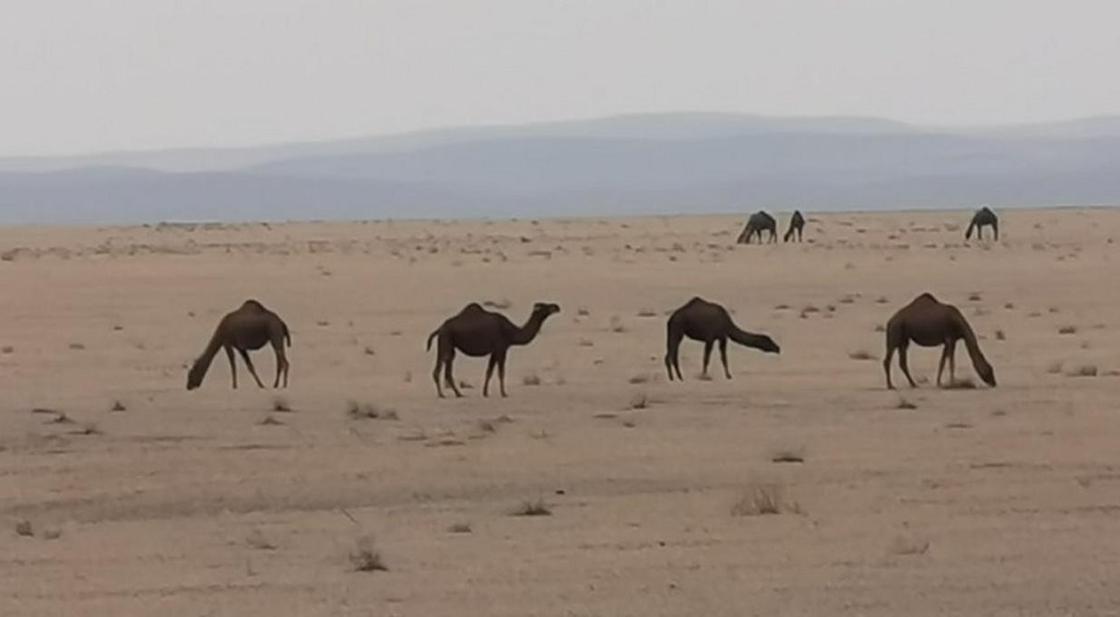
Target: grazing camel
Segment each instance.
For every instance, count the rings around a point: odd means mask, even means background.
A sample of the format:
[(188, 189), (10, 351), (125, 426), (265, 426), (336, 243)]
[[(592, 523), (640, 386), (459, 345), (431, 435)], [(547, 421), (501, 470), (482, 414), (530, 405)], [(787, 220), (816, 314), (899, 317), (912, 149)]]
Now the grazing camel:
[(999, 241), (999, 233), (998, 218), (994, 212), (985, 206), (978, 210), (974, 215), (966, 231), (966, 240), (970, 238), (973, 231), (975, 229), (978, 240), (982, 239), (982, 228), (985, 226), (992, 226), (995, 241)]
[(506, 357), (509, 347), (517, 345), (528, 345), (536, 336), (546, 318), (560, 311), (560, 306), (552, 303), (535, 303), (530, 316), (524, 326), (518, 327), (501, 314), (485, 310), (478, 303), (470, 303), (456, 315), (448, 319), (427, 338), (427, 349), (431, 350), (432, 340), (438, 338), (436, 363), (433, 375), (439, 397), (445, 397), (440, 382), (441, 368), (446, 382), (458, 398), (462, 395), (453, 378), (452, 367), (456, 349), (469, 356), (478, 357), (490, 355), (483, 388), (483, 396), (488, 396), (488, 387), (493, 371), (497, 367), (501, 397), (507, 397), (504, 382)]
[(273, 387), (279, 387), (283, 377), (283, 386), (287, 388), (290, 365), (285, 353), (285, 341), (291, 347), (291, 337), (287, 326), (280, 318), (257, 301), (249, 299), (239, 308), (223, 317), (203, 353), (193, 364), (188, 374), (187, 390), (192, 390), (200, 386), (214, 357), (221, 348), (225, 350), (231, 367), (232, 387), (237, 389), (237, 376), (234, 353), (236, 348), (259, 387), (264, 388), (247, 352), (259, 349), (270, 342), (276, 356), (276, 375)]
[(776, 220), (771, 216), (765, 212), (759, 211), (750, 216), (746, 225), (737, 240), (737, 243), (744, 244), (749, 244), (752, 236), (757, 234), (759, 243), (762, 243), (762, 231), (770, 231), (770, 242), (776, 242), (777, 237), (776, 228)]
[(667, 350), (665, 361), (670, 381), (674, 380), (674, 369), (678, 380), (684, 381), (679, 366), (679, 347), (684, 336), (704, 343), (703, 375), (707, 376), (708, 367), (713, 344), (718, 341), (720, 354), (726, 378), (732, 378), (728, 368), (726, 351), (728, 338), (742, 345), (758, 349), (765, 352), (780, 353), (780, 347), (767, 335), (750, 333), (739, 329), (733, 322), (729, 314), (722, 306), (696, 297), (672, 313), (667, 324)]
[(789, 242), (793, 237), (796, 231), (797, 242), (802, 242), (802, 231), (805, 225), (805, 221), (800, 211), (795, 210), (790, 221), (789, 227), (783, 239), (784, 242)]
[(891, 317), (886, 326), (886, 338), (887, 352), (883, 363), (888, 389), (893, 389), (890, 366), (894, 352), (898, 350), (900, 367), (912, 387), (917, 387), (909, 371), (906, 351), (911, 342), (927, 347), (944, 345), (937, 376), (937, 386), (941, 385), (942, 373), (947, 360), (950, 368), (950, 384), (954, 383), (955, 360), (954, 360), (956, 341), (963, 339), (976, 371), (982, 380), (993, 388), (997, 385), (993, 369), (983, 355), (978, 345), (976, 336), (965, 318), (955, 306), (941, 303), (929, 293), (923, 293)]

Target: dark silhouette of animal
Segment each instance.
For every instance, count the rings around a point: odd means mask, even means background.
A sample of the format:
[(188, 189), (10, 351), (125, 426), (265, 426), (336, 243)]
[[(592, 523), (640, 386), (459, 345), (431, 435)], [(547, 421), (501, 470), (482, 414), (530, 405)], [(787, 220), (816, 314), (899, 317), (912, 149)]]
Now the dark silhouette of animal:
[(759, 243), (762, 243), (762, 231), (769, 231), (770, 234), (769, 238), (770, 242), (776, 242), (777, 237), (776, 226), (776, 220), (771, 216), (765, 212), (759, 211), (750, 216), (747, 223), (738, 238), (736, 243), (745, 244), (749, 244), (752, 236), (757, 234)]
[(504, 383), (506, 356), (510, 346), (527, 345), (537, 336), (545, 319), (560, 311), (559, 305), (550, 303), (536, 303), (525, 325), (518, 327), (501, 314), (485, 310), (478, 303), (470, 303), (456, 315), (448, 319), (427, 338), (427, 350), (431, 349), (432, 341), (438, 338), (436, 363), (433, 375), (439, 397), (445, 397), (440, 382), (441, 369), (447, 385), (451, 388), (458, 398), (462, 395), (453, 378), (452, 366), (456, 350), (473, 357), (489, 356), (482, 396), (488, 396), (488, 387), (493, 371), (497, 367), (501, 397), (507, 397)]
[(704, 342), (703, 375), (707, 376), (708, 367), (713, 346), (718, 341), (720, 354), (726, 378), (731, 378), (728, 366), (726, 352), (728, 338), (742, 345), (758, 349), (765, 352), (780, 353), (780, 348), (769, 336), (743, 331), (734, 324), (729, 314), (722, 306), (696, 297), (672, 313), (667, 324), (667, 349), (665, 363), (671, 382), (674, 378), (674, 369), (678, 380), (683, 380), (679, 365), (679, 348), (683, 337)]
[(802, 233), (805, 223), (805, 221), (800, 211), (795, 211), (791, 217), (789, 227), (783, 239), (784, 242), (789, 242), (793, 237), (796, 231), (796, 237), (798, 242), (802, 242)]
[(886, 356), (883, 363), (888, 389), (893, 389), (890, 367), (893, 355), (897, 349), (899, 356), (899, 365), (912, 387), (917, 387), (908, 369), (907, 352), (910, 342), (926, 347), (944, 346), (938, 370), (937, 385), (940, 386), (946, 360), (950, 368), (950, 384), (954, 383), (955, 359), (954, 360), (956, 342), (963, 339), (977, 373), (984, 382), (991, 386), (997, 386), (993, 368), (984, 357), (978, 345), (976, 336), (964, 316), (955, 306), (941, 303), (929, 293), (924, 293), (893, 315), (886, 325)]
[(234, 349), (240, 354), (249, 371), (259, 387), (265, 388), (257, 374), (247, 351), (258, 350), (270, 342), (276, 357), (276, 375), (273, 387), (279, 387), (283, 377), (283, 386), (287, 388), (290, 365), (285, 353), (285, 341), (291, 347), (291, 337), (287, 326), (280, 318), (257, 301), (252, 299), (246, 301), (240, 308), (224, 316), (219, 323), (210, 341), (202, 354), (194, 363), (188, 373), (187, 389), (192, 390), (200, 386), (214, 357), (220, 349), (224, 349), (230, 362), (233, 388), (237, 389), (237, 376)]
[(994, 240), (999, 241), (999, 233), (998, 218), (994, 212), (985, 206), (978, 210), (974, 215), (966, 231), (966, 240), (970, 238), (974, 229), (976, 230), (978, 240), (982, 238), (982, 227), (987, 226), (992, 227), (994, 234)]

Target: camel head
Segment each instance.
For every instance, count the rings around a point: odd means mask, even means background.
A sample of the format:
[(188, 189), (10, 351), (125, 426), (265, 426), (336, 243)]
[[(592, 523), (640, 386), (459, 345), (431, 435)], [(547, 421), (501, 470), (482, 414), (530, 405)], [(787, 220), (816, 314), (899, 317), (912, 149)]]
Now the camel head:
[(534, 304), (532, 312), (533, 316), (539, 316), (542, 320), (547, 317), (560, 312), (560, 306), (554, 303), (544, 303), (538, 302)]
[(188, 373), (187, 388), (189, 390), (193, 390), (199, 387), (201, 384), (207, 368), (202, 362), (196, 361), (192, 366)]
[(982, 380), (991, 387), (995, 387), (997, 384), (993, 367), (985, 360), (981, 358), (975, 362), (975, 369)]
[(764, 352), (771, 353), (780, 354), (780, 347), (772, 338), (766, 335), (758, 335), (758, 349)]

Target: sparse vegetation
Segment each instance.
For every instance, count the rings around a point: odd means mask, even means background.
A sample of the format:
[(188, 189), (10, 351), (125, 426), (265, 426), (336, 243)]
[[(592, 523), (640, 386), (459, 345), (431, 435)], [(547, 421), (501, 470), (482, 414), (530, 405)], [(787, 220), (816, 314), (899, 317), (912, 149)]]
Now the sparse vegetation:
[(374, 419), (391, 420), (397, 420), (399, 417), (396, 411), (391, 409), (383, 409), (375, 404), (371, 403), (362, 403), (352, 400), (347, 403), (346, 415), (350, 418), (356, 420)]
[(1059, 327), (1058, 334), (1069, 335), (1077, 333), (1077, 327), (1072, 325), (1068, 325), (1066, 326)]
[(976, 302), (981, 301), (982, 298), (980, 293), (976, 292), (974, 292), (969, 294), (968, 299), (969, 301)]
[(17, 535), (24, 537), (34, 537), (34, 531), (31, 522), (27, 520), (18, 520), (15, 526), (15, 531)]
[(804, 453), (799, 450), (780, 450), (774, 453), (771, 457), (771, 462), (776, 463), (803, 463), (805, 459), (804, 457)]
[(799, 505), (795, 502), (785, 501), (783, 488), (776, 484), (755, 484), (748, 487), (740, 498), (732, 507), (731, 512), (732, 516), (749, 516), (776, 515), (784, 512), (797, 513), (801, 512)]
[(266, 537), (261, 530), (255, 528), (250, 532), (246, 538), (246, 544), (252, 548), (259, 550), (274, 550), (278, 547)]
[(272, 410), (275, 412), (279, 412), (283, 413), (292, 411), (291, 407), (288, 401), (283, 397), (276, 397), (273, 401)]
[(610, 322), (610, 330), (615, 333), (623, 333), (627, 331), (627, 330), (620, 317), (616, 315), (611, 317)]
[(999, 329), (998, 328), (995, 332), (995, 339), (999, 341), (1004, 341), (1006, 340), (1006, 336), (1003, 330)]
[(448, 532), (458, 534), (467, 534), (472, 533), (472, 526), (468, 523), (455, 523), (448, 528)]
[(586, 307), (581, 306), (577, 310), (577, 315), (581, 317), (585, 317), (590, 316), (590, 310)]
[(528, 517), (539, 516), (550, 516), (552, 512), (548, 504), (544, 502), (543, 498), (539, 498), (535, 500), (529, 500), (522, 502), (518, 508), (513, 511), (512, 515), (517, 516), (524, 516)]
[(387, 571), (388, 569), (375, 545), (373, 538), (367, 535), (359, 538), (354, 549), (350, 553), (350, 561), (355, 571), (362, 572)]
[(535, 373), (530, 373), (523, 376), (522, 380), (522, 384), (526, 386), (537, 386), (541, 385), (542, 381), (540, 377)]
[(115, 412), (122, 412), (127, 410), (126, 406), (119, 400), (116, 400), (110, 408), (110, 411)]
[(264, 419), (257, 423), (261, 426), (280, 426), (284, 424), (283, 422), (277, 419), (271, 415), (266, 415)]
[(857, 360), (877, 360), (876, 356), (865, 350), (856, 350), (848, 354), (850, 359)]
[(1095, 365), (1081, 365), (1069, 373), (1068, 376), (1073, 377), (1096, 377), (1099, 373), (1098, 367)]
[(647, 396), (643, 393), (637, 393), (631, 398), (629, 406), (631, 409), (639, 410), (648, 408), (650, 402)]
[(1052, 374), (1060, 374), (1063, 370), (1063, 363), (1060, 361), (1055, 361), (1048, 365), (1047, 369), (1047, 373)]
[(911, 402), (905, 398), (900, 397), (900, 398), (896, 406), (897, 409), (904, 410), (913, 410), (917, 409), (917, 405)]
[(648, 383), (651, 379), (648, 373), (640, 373), (635, 375), (634, 375), (628, 379), (628, 383), (635, 385)]

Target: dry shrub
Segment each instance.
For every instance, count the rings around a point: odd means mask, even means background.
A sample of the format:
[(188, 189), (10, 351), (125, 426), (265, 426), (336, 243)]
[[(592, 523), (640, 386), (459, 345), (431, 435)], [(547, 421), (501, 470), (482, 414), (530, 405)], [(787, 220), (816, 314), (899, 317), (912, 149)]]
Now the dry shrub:
[(371, 347), (370, 346), (366, 346), (363, 351), (365, 355), (369, 356), (373, 356), (376, 355), (375, 350)]
[(266, 537), (260, 529), (253, 529), (246, 538), (246, 544), (250, 547), (259, 550), (274, 550), (278, 547)]
[(292, 410), (289, 402), (283, 397), (277, 397), (273, 400), (272, 411), (277, 412), (291, 412)]
[(917, 405), (911, 402), (905, 398), (900, 398), (896, 406), (897, 409), (904, 410), (912, 410), (917, 409)]
[(783, 487), (777, 484), (755, 484), (748, 487), (742, 496), (732, 507), (731, 512), (732, 516), (750, 516), (773, 515), (785, 513), (802, 513), (798, 503), (785, 500)]
[(522, 379), (522, 384), (526, 386), (537, 386), (541, 385), (542, 381), (540, 377), (535, 373), (531, 373), (526, 375)]
[(999, 329), (998, 328), (995, 332), (995, 339), (999, 341), (1004, 341), (1006, 340), (1006, 336), (1003, 330)]
[(1076, 334), (1077, 330), (1076, 326), (1069, 325), (1063, 326), (1059, 328), (1058, 333), (1065, 335)]
[(633, 376), (628, 379), (628, 383), (635, 385), (640, 384), (648, 383), (651, 379), (650, 375), (646, 373), (640, 373)]
[(876, 356), (865, 350), (856, 350), (848, 354), (850, 359), (857, 360), (877, 360)]
[(349, 554), (350, 561), (355, 571), (362, 572), (387, 571), (387, 567), (382, 559), (380, 552), (377, 551), (373, 538), (367, 535), (359, 538), (354, 549)]
[(268, 415), (257, 424), (263, 426), (281, 426), (285, 424), (271, 415)]
[(590, 310), (586, 307), (580, 306), (582, 307), (577, 308), (577, 315), (581, 317), (585, 317), (590, 316)]
[(973, 292), (968, 296), (968, 300), (971, 301), (976, 302), (981, 301), (981, 294), (977, 292)]
[(18, 520), (15, 526), (15, 531), (17, 535), (24, 537), (34, 537), (34, 531), (31, 522), (27, 520)]
[(931, 543), (927, 540), (897, 536), (892, 541), (888, 549), (889, 554), (906, 556), (917, 555), (923, 555), (927, 553)]
[(461, 534), (465, 534), (472, 533), (472, 526), (468, 523), (455, 523), (448, 528), (448, 532), (452, 533)]
[(639, 410), (648, 408), (650, 402), (647, 396), (643, 393), (637, 393), (630, 399), (629, 408), (632, 409)]
[(13, 346), (7, 345), (9, 346), (4, 346), (0, 349), (0, 353), (7, 354), (12, 354), (15, 350)]
[(775, 452), (771, 457), (771, 462), (776, 463), (804, 463), (805, 459), (804, 452), (799, 449), (788, 449)]
[(885, 325), (881, 324), (877, 324), (874, 329), (875, 332), (881, 333), (886, 331)]
[(656, 317), (657, 313), (653, 310), (648, 308), (643, 308), (637, 312), (637, 317), (648, 318)]
[(615, 333), (622, 333), (626, 332), (626, 328), (622, 321), (620, 317), (616, 315), (611, 317), (610, 322), (610, 330)]
[(889, 299), (885, 297), (881, 296), (876, 300), (876, 303), (881, 304), (885, 304), (889, 302)]
[(524, 516), (528, 517), (537, 516), (550, 516), (552, 513), (551, 509), (542, 497), (535, 500), (527, 500), (522, 502), (512, 513), (513, 516)]
[(122, 402), (118, 400), (113, 403), (109, 411), (116, 412), (122, 412), (127, 410), (126, 406)]
[(1047, 373), (1052, 374), (1060, 374), (1063, 370), (1063, 363), (1060, 361), (1055, 361), (1048, 365), (1047, 369)]

